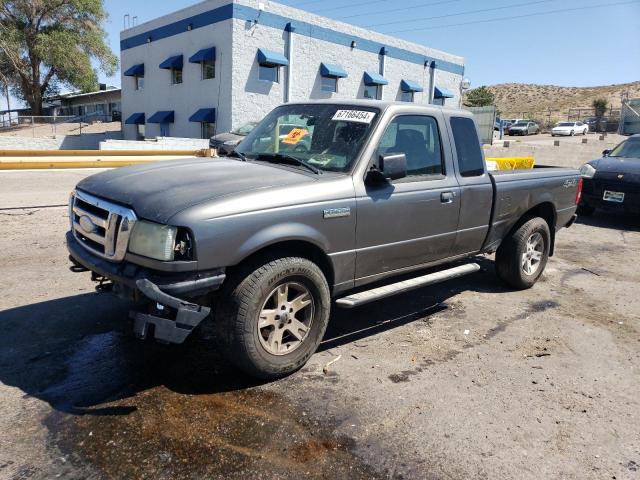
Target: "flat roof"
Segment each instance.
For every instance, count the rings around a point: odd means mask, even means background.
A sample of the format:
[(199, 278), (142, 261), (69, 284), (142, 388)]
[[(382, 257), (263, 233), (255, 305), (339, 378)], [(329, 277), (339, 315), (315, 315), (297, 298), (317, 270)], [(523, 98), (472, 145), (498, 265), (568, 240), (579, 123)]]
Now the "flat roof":
[(357, 43), (353, 49), (379, 54), (417, 64), (423, 64), (428, 61), (435, 61), (437, 69), (460, 75), (464, 75), (464, 58), (418, 44), (325, 17), (295, 8), (269, 1), (267, 8), (261, 9), (258, 1), (251, 0), (207, 0), (125, 30), (120, 33), (121, 52), (159, 40), (232, 19), (249, 21), (256, 20), (256, 25), (283, 30), (290, 29), (305, 36), (351, 48), (351, 42)]

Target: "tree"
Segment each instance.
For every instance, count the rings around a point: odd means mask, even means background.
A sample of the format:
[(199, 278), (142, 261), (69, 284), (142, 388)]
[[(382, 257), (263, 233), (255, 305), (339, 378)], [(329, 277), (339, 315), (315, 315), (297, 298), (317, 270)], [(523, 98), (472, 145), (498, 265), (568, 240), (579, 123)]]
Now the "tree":
[(483, 106), (487, 106), (494, 105), (495, 99), (495, 95), (485, 86), (481, 86), (481, 87), (474, 89), (468, 91), (465, 96), (464, 102), (465, 106), (476, 107)]
[(41, 115), (43, 100), (63, 86), (85, 92), (94, 90), (97, 86), (97, 71), (92, 61), (108, 76), (116, 72), (118, 60), (106, 43), (106, 33), (102, 26), (107, 17), (101, 0), (0, 0), (0, 71), (9, 81), (15, 94), (28, 103), (34, 115)]
[(608, 107), (608, 101), (604, 98), (598, 98), (594, 100), (593, 99), (592, 107), (594, 108), (596, 117), (603, 117), (605, 114)]

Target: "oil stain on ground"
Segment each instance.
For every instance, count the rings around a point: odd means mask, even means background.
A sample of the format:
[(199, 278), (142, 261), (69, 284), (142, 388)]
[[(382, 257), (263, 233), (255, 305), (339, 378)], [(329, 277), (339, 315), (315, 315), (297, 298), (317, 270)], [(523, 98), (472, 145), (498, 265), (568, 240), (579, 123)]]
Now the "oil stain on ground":
[(88, 337), (68, 356), (65, 377), (47, 388), (45, 397), (55, 409), (46, 421), (52, 443), (81, 471), (86, 470), (105, 478), (161, 478), (288, 479), (311, 478), (374, 479), (379, 475), (354, 453), (357, 446), (353, 439), (339, 434), (329, 418), (322, 417), (293, 404), (283, 395), (273, 391), (273, 387), (255, 385), (240, 373), (220, 365), (220, 360), (192, 344), (188, 349), (169, 350), (136, 343), (113, 333)]
[(127, 399), (100, 406), (100, 411), (127, 411), (121, 415), (92, 414), (91, 410), (80, 416), (63, 413), (54, 414), (48, 422), (58, 447), (70, 454), (71, 461), (88, 464), (107, 478), (172, 478), (276, 479), (319, 478), (366, 479), (378, 478), (377, 473), (360, 461), (352, 452), (355, 447), (353, 440), (338, 436), (291, 405), (280, 395), (260, 389), (204, 395), (187, 395), (173, 392), (161, 386)]

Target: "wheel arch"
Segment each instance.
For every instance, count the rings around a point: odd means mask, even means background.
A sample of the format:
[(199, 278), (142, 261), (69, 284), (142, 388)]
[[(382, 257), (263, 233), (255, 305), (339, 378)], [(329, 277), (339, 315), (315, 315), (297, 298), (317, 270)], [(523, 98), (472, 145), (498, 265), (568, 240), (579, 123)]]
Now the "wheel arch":
[(550, 245), (549, 256), (553, 256), (555, 249), (555, 243), (557, 216), (556, 208), (552, 202), (547, 201), (538, 204), (524, 213), (512, 229), (510, 233), (518, 229), (525, 222), (532, 218), (539, 217), (546, 221), (549, 228), (551, 238), (550, 241)]
[(299, 257), (304, 258), (314, 263), (320, 268), (324, 275), (331, 290), (333, 289), (335, 275), (334, 266), (325, 250), (316, 242), (308, 238), (303, 237), (301, 238), (291, 238), (284, 240), (278, 240), (274, 239), (269, 242), (263, 243), (258, 247), (247, 252), (243, 258), (235, 265), (227, 269), (232, 271), (260, 262), (267, 258), (282, 257)]

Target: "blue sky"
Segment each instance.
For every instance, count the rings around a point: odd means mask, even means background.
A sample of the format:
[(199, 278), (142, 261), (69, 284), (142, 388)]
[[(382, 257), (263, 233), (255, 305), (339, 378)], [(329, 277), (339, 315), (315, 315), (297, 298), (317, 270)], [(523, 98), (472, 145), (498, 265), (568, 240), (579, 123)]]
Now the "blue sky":
[[(640, 0), (585, 0), (350, 0), (281, 0), (282, 3), (375, 30), (465, 57), (466, 74), (474, 87), (509, 82), (548, 84), (567, 86), (598, 86), (640, 80)], [(106, 26), (113, 51), (119, 53), (119, 36), (125, 14), (136, 16), (141, 23), (196, 3), (192, 0), (104, 0), (110, 18)], [(118, 87), (121, 79), (118, 74), (112, 78), (101, 77), (101, 81)], [(527, 15), (570, 8), (575, 10), (536, 16)], [(514, 16), (525, 17), (478, 23), (469, 23)], [(603, 9), (588, 7), (606, 5)]]

